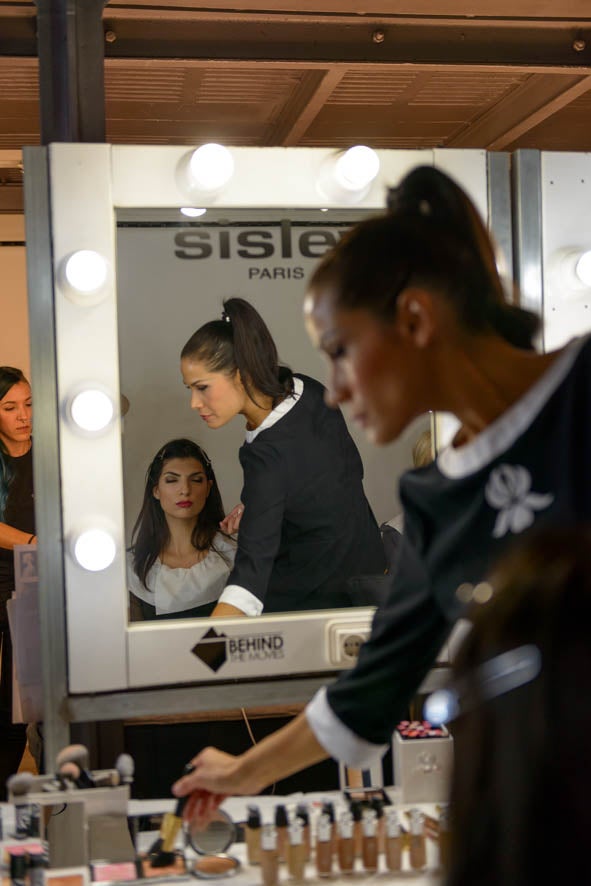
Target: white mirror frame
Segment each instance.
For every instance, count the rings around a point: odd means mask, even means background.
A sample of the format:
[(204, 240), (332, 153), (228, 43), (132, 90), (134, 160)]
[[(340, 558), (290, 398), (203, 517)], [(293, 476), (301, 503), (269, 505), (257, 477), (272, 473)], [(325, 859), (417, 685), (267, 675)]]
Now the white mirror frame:
[[(116, 209), (183, 207), (190, 201), (177, 171), (191, 149), (184, 147), (145, 147), (75, 144), (56, 144), (49, 147), (49, 190), (54, 278), (59, 455), (61, 475), (63, 550), (69, 694), (85, 694), (218, 681), (334, 672), (349, 665), (330, 654), (330, 640), (342, 627), (369, 632), (372, 608), (243, 619), (209, 620), (205, 622), (156, 622), (128, 625), (120, 420), (117, 416), (105, 430), (94, 436), (76, 432), (64, 407), (83, 382), (91, 382), (119, 402), (116, 278)], [(316, 183), (322, 163), (335, 152), (327, 148), (230, 148), (235, 162), (235, 176), (222, 193), (199, 200), (202, 205), (228, 208), (321, 208), (341, 205), (317, 192)], [(380, 171), (365, 197), (355, 205), (362, 209), (382, 209), (387, 186), (395, 185), (408, 170), (418, 164), (434, 164), (453, 175), (470, 194), (486, 219), (488, 215), (487, 158), (485, 151), (447, 150), (409, 151), (379, 150)], [(62, 264), (70, 254), (88, 248), (105, 257), (110, 273), (100, 298), (93, 297), (89, 306), (71, 297), (63, 283)], [(88, 572), (75, 562), (70, 544), (77, 533), (92, 524), (108, 530), (115, 540), (116, 554), (112, 564), (102, 571)], [(226, 635), (227, 661), (215, 671), (190, 651), (209, 628)]]

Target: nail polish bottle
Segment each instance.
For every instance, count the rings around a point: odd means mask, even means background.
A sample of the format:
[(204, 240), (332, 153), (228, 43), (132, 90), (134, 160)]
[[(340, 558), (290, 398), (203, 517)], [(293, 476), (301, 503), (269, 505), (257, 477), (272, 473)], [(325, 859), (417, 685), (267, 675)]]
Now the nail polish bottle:
[(303, 834), (303, 826), (300, 820), (296, 818), (289, 826), (288, 831), (289, 840), (287, 862), (288, 860), (288, 871), (291, 878), (295, 883), (300, 883), (304, 882), (305, 876), (306, 850)]
[(247, 818), (244, 829), (245, 840), (247, 849), (247, 860), (250, 865), (260, 864), (261, 818), (259, 807), (250, 804), (247, 808)]
[(353, 801), (350, 805), (350, 809), (353, 819), (353, 831), (354, 849), (355, 857), (359, 859), (362, 855), (363, 835), (363, 827), (362, 823), (363, 813), (363, 807), (359, 801)]
[(264, 825), (261, 830), (261, 837), (260, 860), (263, 886), (277, 886), (278, 880), (278, 873), (279, 863), (277, 849), (277, 833), (274, 825)]
[(377, 797), (373, 797), (370, 802), (371, 808), (376, 812), (376, 833), (378, 844), (378, 853), (383, 854), (385, 851), (385, 828), (384, 805), (383, 801)]
[(424, 832), (424, 822), (422, 812), (418, 809), (411, 809), (410, 814), (410, 864), (412, 869), (419, 870), (425, 867), (426, 863), (426, 848)]
[(316, 869), (318, 877), (327, 877), (331, 876), (332, 868), (332, 859), (333, 855), (332, 848), (332, 824), (328, 815), (323, 812), (318, 819), (316, 837)]
[(310, 818), (308, 808), (306, 804), (297, 804), (295, 817), (301, 821), (303, 829), (303, 839), (306, 855), (306, 861), (309, 862), (311, 857), (311, 845)]
[(322, 813), (328, 815), (331, 825), (331, 846), (333, 855), (335, 855), (337, 851), (338, 832), (335, 815), (334, 804), (330, 801), (324, 801), (322, 807)]
[(385, 848), (386, 866), (389, 871), (399, 871), (401, 868), (401, 857), (403, 840), (398, 813), (394, 807), (388, 807), (385, 812)]
[(288, 844), (288, 830), (289, 822), (286, 807), (282, 804), (278, 804), (275, 809), (275, 825), (277, 833), (277, 847), (279, 862), (287, 860)]
[(338, 848), (337, 855), (340, 872), (344, 874), (349, 874), (353, 872), (355, 860), (354, 843), (353, 834), (354, 826), (353, 815), (348, 811), (341, 814), (338, 821)]
[(377, 823), (377, 816), (374, 809), (364, 810), (362, 823), (363, 829), (362, 857), (364, 869), (368, 872), (373, 872), (377, 870), (378, 862)]
[(449, 818), (449, 806), (443, 806), (440, 811), (439, 816), (439, 856), (440, 866), (445, 870), (447, 870), (449, 859), (449, 843), (450, 839)]

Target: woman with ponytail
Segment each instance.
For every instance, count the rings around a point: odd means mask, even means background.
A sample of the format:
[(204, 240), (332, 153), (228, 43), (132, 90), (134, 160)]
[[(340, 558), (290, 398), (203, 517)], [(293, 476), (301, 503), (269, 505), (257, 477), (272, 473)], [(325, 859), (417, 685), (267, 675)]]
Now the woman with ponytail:
[(26, 726), (12, 723), (12, 650), (6, 605), (14, 590), (14, 557), (13, 550), (15, 546), (36, 543), (32, 464), (32, 403), (30, 386), (21, 369), (3, 365), (0, 369), (0, 799), (4, 799), (4, 786), (6, 778), (17, 771), (26, 743)]
[(536, 353), (531, 344), (538, 324), (533, 314), (507, 302), (495, 264), (493, 246), (473, 204), (459, 186), (443, 173), (429, 166), (412, 170), (390, 195), (388, 212), (357, 225), (321, 261), (309, 283), (304, 312), (310, 335), (329, 363), (328, 393), (332, 405), (346, 404), (375, 444), (394, 441), (413, 419), (430, 409), (454, 413), (462, 424), (457, 436), (430, 464), (402, 475), (399, 492), (404, 511), (404, 534), (389, 599), (376, 613), (369, 640), (363, 645), (356, 666), (317, 694), (300, 717), (244, 755), (232, 757), (210, 749), (194, 758), (195, 771), (174, 786), (177, 797), (202, 788), (218, 794), (253, 793), (275, 780), (331, 755), (350, 767), (368, 766), (387, 749), (393, 731), (478, 584), (482, 583), (499, 556), (532, 527), (573, 526), (591, 519), (591, 476), (588, 465), (591, 448), (591, 336), (579, 338), (554, 353)]
[(313, 379), (293, 372), (279, 364), (277, 350), (268, 328), (256, 310), (242, 298), (226, 299), (222, 318), (203, 325), (188, 341), (181, 352), (181, 372), (191, 395), (191, 405), (208, 427), (217, 430), (239, 414), (246, 420), (246, 440), (239, 452), (244, 478), (241, 502), (221, 525), (232, 533), (239, 524), (238, 545), (234, 567), (213, 616), (224, 616), (351, 606), (352, 599), (347, 580), (354, 575), (384, 573), (385, 557), (378, 527), (362, 488), (362, 461), (339, 410), (327, 408), (323, 386)]

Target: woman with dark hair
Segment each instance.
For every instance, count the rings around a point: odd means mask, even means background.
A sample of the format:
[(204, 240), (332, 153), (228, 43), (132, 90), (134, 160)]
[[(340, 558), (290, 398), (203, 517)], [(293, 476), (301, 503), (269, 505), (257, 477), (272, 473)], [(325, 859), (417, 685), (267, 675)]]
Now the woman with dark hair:
[(204, 617), (211, 613), (224, 586), (234, 558), (235, 546), (234, 540), (218, 528), (224, 516), (221, 496), (210, 460), (202, 448), (189, 439), (176, 439), (168, 442), (157, 452), (148, 469), (142, 506), (132, 533), (132, 546), (128, 559), (128, 584), (131, 595), (131, 615), (133, 620), (159, 618)]
[(4, 365), (0, 370), (0, 792), (3, 796), (6, 778), (17, 771), (26, 743), (26, 726), (12, 723), (12, 650), (6, 605), (14, 590), (14, 559), (13, 550), (15, 546), (36, 543), (32, 462), (32, 401), (30, 385), (21, 370)]
[[(393, 730), (435, 659), (456, 620), (463, 614), (472, 587), (482, 581), (505, 548), (532, 526), (571, 526), (591, 518), (591, 475), (587, 466), (591, 442), (591, 339), (583, 336), (556, 352), (539, 354), (529, 348), (538, 323), (534, 315), (506, 301), (488, 235), (468, 197), (451, 178), (432, 167), (420, 167), (409, 173), (392, 193), (388, 212), (354, 227), (323, 259), (310, 280), (304, 315), (312, 338), (329, 363), (329, 397), (333, 404), (345, 403), (375, 443), (384, 444), (396, 439), (415, 417), (431, 409), (454, 413), (461, 423), (460, 432), (430, 465), (404, 474), (399, 482), (405, 530), (389, 599), (375, 614), (370, 639), (363, 645), (356, 666), (318, 693), (297, 720), (238, 758), (208, 748), (194, 759), (195, 771), (173, 786), (177, 797), (204, 788), (216, 794), (253, 793), (272, 781), (332, 755), (349, 766), (367, 766), (388, 748)], [(188, 805), (188, 814), (201, 809), (197, 794)], [(210, 796), (205, 809), (218, 800)]]
[(591, 530), (587, 527), (534, 533), (499, 562), (490, 580), (494, 593), (491, 602), (474, 608), (473, 625), (454, 663), (452, 685), (447, 691), (447, 710), (455, 716), (453, 730), (456, 761), (452, 784), (452, 826), (447, 886), (516, 886), (538, 882), (577, 882), (588, 865), (588, 805), (591, 786), (591, 769), (588, 762), (591, 706), (586, 680), (591, 671)]
[(353, 604), (347, 579), (355, 575), (384, 573), (385, 558), (378, 527), (363, 490), (361, 459), (340, 412), (326, 407), (323, 387), (313, 379), (293, 372), (279, 364), (276, 346), (265, 323), (255, 309), (242, 298), (226, 299), (222, 319), (206, 323), (189, 339), (181, 353), (181, 368), (184, 382), (191, 392), (191, 405), (210, 428), (218, 429), (239, 414), (246, 419), (246, 440), (239, 452), (245, 480), (237, 515), (231, 514), (226, 526), (233, 529), (239, 521), (238, 547), (235, 565), (213, 615), (258, 615), (264, 612), (334, 608)]

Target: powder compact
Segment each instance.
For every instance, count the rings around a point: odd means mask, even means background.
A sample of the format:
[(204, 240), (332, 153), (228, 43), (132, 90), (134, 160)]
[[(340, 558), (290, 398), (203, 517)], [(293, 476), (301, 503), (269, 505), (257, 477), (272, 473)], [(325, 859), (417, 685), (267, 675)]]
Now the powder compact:
[(186, 843), (197, 855), (196, 860), (187, 859), (187, 871), (199, 879), (216, 879), (235, 875), (240, 869), (241, 865), (239, 860), (233, 856), (228, 855), (226, 851), (236, 839), (237, 834), (235, 824), (225, 811), (218, 809), (206, 828), (199, 829), (192, 822), (185, 826), (185, 835)]

